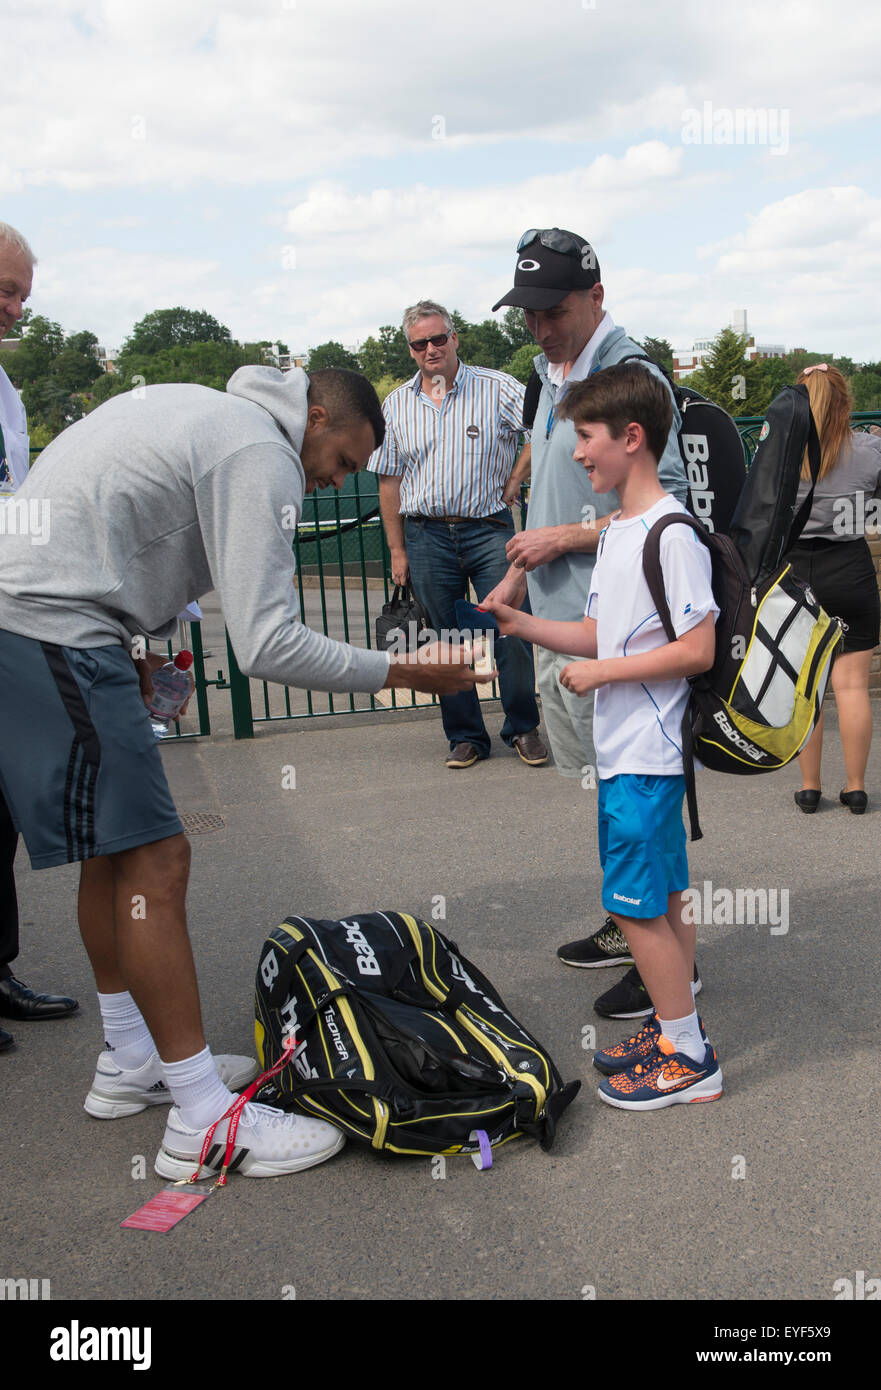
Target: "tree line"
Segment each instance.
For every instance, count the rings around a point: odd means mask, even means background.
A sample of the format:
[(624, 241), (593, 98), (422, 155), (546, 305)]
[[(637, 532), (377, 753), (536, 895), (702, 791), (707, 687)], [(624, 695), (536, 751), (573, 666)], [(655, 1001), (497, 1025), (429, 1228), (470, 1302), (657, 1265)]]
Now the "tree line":
[[(114, 395), (144, 384), (185, 382), (221, 389), (238, 366), (276, 362), (275, 352), (288, 353), (285, 342), (238, 343), (227, 328), (206, 312), (177, 308), (153, 311), (136, 324), (122, 346), (113, 372), (103, 371), (96, 357), (98, 338), (88, 330), (66, 335), (60, 324), (27, 311), (12, 335), (20, 339), (15, 349), (0, 350), (0, 365), (23, 395), (33, 447), (44, 447), (60, 431)], [(834, 363), (850, 381), (856, 410), (881, 410), (881, 362), (858, 364), (851, 359), (815, 352), (792, 352), (783, 357), (748, 361), (744, 358), (745, 340), (728, 327), (720, 331), (700, 368), (683, 381), (736, 416), (762, 415), (782, 386), (793, 383), (804, 366), (824, 360)], [(520, 310), (510, 307), (501, 318), (471, 323), (455, 310), (451, 315), (459, 340), (459, 357), (466, 362), (505, 371), (524, 383), (529, 379), (537, 351)], [(388, 324), (369, 336), (355, 353), (334, 340), (317, 345), (307, 355), (306, 370), (336, 365), (365, 373), (382, 398), (413, 375), (415, 367), (400, 327)], [(666, 339), (650, 337), (639, 345), (672, 376), (674, 350)]]

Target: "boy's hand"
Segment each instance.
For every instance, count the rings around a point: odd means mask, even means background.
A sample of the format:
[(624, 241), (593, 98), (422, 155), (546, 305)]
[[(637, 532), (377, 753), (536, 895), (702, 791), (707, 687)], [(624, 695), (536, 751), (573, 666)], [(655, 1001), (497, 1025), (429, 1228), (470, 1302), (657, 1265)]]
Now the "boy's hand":
[(559, 676), (560, 684), (570, 692), (583, 697), (601, 685), (605, 684), (601, 669), (602, 663), (596, 660), (587, 660), (569, 663), (562, 671)]
[(497, 621), (501, 634), (506, 636), (517, 633), (519, 621), (523, 615), (516, 608), (487, 596), (479, 605), (480, 609), (490, 613)]
[(480, 606), (488, 608), (490, 601), (510, 606), (516, 609), (521, 608), (527, 594), (527, 581), (525, 571), (512, 567), (504, 578), (481, 602)]

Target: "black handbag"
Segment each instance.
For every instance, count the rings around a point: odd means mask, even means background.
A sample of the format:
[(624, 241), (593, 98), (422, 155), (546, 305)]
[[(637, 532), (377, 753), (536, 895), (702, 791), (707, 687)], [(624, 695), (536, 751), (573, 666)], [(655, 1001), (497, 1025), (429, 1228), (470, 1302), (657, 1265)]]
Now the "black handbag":
[(413, 651), (428, 641), (436, 640), (435, 635), (430, 631), (425, 611), (408, 586), (395, 585), (393, 596), (384, 606), (375, 621), (376, 645), (379, 650), (386, 650), (392, 646), (404, 646), (407, 651)]

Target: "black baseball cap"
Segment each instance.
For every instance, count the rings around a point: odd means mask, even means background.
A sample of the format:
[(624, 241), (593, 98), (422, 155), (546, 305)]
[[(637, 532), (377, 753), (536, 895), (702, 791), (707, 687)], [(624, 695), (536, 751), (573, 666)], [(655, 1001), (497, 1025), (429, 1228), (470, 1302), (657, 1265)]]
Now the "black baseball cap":
[(529, 229), (520, 239), (517, 250), (518, 257), (513, 289), (493, 306), (493, 312), (506, 304), (533, 310), (546, 310), (561, 302), (571, 291), (588, 289), (600, 282), (601, 276), (596, 254), (587, 239), (564, 229)]

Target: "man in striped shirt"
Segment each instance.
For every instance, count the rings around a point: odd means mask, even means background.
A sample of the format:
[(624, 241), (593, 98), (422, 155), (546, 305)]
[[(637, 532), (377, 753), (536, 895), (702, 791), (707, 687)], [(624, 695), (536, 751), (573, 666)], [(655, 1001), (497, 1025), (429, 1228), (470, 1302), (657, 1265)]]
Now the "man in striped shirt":
[[(515, 464), (518, 437), (522, 429), (523, 386), (503, 372), (466, 365), (457, 359), (458, 338), (445, 307), (425, 299), (406, 311), (402, 327), (418, 370), (412, 380), (391, 392), (384, 403), (386, 438), (367, 466), (379, 476), (380, 508), (390, 551), (393, 583), (411, 584), (435, 631), (456, 630), (455, 600), (466, 598), (469, 581), (480, 599), (501, 582), (507, 571), (506, 545), (515, 532), (508, 500), (519, 492), (519, 481), (528, 468), (528, 446)], [(506, 717), (500, 736), (530, 767), (546, 763), (548, 754), (536, 731), (539, 720), (531, 648), (516, 638), (505, 638), (496, 648), (501, 700)], [(489, 756), (490, 744), (475, 691), (440, 699), (444, 731), (449, 742), (448, 768), (463, 769)]]

